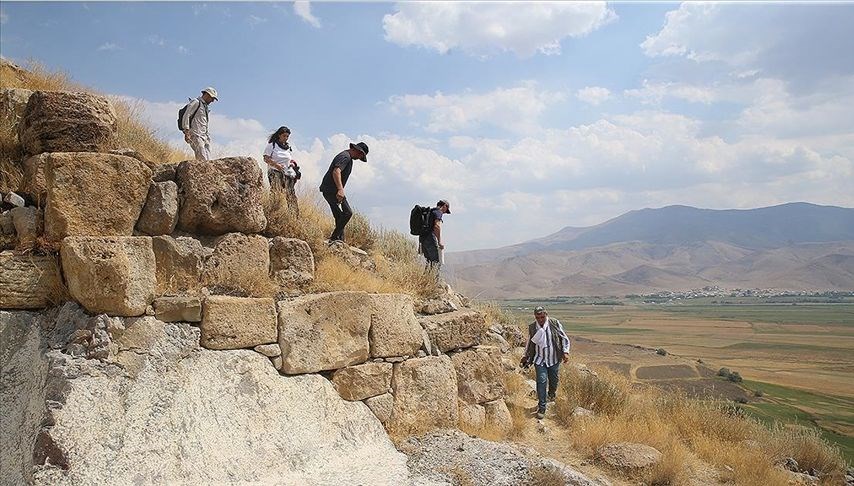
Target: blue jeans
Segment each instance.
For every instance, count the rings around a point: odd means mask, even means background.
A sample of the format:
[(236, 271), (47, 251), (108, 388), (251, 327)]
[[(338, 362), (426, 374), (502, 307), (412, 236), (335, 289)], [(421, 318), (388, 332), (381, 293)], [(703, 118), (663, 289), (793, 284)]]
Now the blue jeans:
[(536, 373), (536, 384), (538, 399), (538, 412), (545, 413), (548, 397), (554, 397), (558, 386), (558, 375), (560, 364), (560, 360), (557, 363), (549, 367), (541, 365), (535, 365)]

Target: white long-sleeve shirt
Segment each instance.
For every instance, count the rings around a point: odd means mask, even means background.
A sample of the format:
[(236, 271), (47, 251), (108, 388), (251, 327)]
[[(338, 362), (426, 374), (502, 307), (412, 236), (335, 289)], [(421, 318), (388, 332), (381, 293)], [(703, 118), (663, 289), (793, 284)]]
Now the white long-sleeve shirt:
[(203, 101), (201, 97), (191, 100), (184, 113), (181, 124), (182, 130), (190, 129), (191, 135), (201, 138), (205, 141), (209, 142), (208, 125), (209, 109), (208, 104)]

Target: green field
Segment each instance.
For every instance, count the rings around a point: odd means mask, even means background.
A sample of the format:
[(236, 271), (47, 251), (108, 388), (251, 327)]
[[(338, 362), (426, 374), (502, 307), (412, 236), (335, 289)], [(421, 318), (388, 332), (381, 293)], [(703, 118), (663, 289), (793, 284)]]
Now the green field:
[(711, 367), (728, 367), (746, 377), (742, 387), (752, 396), (754, 391), (762, 391), (762, 398), (755, 397), (744, 407), (751, 415), (768, 424), (779, 423), (818, 427), (825, 439), (839, 447), (849, 463), (854, 463), (854, 303), (849, 296), (842, 302), (795, 302), (796, 298), (776, 299), (784, 302), (769, 302), (769, 298), (705, 298), (667, 302), (644, 303), (642, 298), (566, 298), (506, 300), (498, 303), (522, 322), (531, 322), (532, 308), (544, 305), (551, 315), (561, 320), (570, 334), (604, 342), (639, 345), (654, 349), (662, 347), (672, 354), (694, 361), (701, 359)]

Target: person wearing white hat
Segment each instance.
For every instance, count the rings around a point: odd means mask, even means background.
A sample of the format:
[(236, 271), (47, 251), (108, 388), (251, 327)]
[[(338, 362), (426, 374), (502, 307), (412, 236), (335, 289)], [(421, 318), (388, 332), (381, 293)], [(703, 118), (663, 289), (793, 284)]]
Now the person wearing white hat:
[(185, 109), (181, 122), (181, 127), (185, 141), (192, 147), (196, 160), (209, 160), (210, 156), (210, 139), (208, 129), (209, 109), (209, 105), (218, 99), (217, 91), (212, 87), (208, 87), (201, 91), (201, 96), (189, 102)]

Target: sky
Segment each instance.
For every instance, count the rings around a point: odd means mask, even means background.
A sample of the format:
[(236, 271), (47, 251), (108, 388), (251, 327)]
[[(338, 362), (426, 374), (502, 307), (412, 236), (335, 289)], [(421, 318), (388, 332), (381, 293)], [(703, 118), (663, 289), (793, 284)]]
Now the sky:
[(367, 165), (357, 161), (346, 189), (350, 204), (378, 226), (407, 232), (409, 209), (448, 198), (452, 213), (444, 219), (444, 240), (448, 251), (498, 247), (541, 237), (566, 227), (596, 225), (631, 210), (677, 204), (716, 209), (760, 207), (797, 201), (854, 208), (854, 3), (813, 4), (733, 3), (467, 3), (463, 2), (347, 3), (317, 2), (269, 3), (105, 3), (93, 2), (39, 3), (3, 1), (0, 5), (0, 55), (22, 65), (34, 60), (67, 73), (74, 81), (132, 102), (159, 134), (188, 151), (176, 126), (177, 109), (208, 85), (217, 88), (220, 100), (213, 104), (210, 122), (213, 156), (249, 155), (259, 160), (268, 136), (280, 125), (287, 125), (304, 176), (297, 189), (314, 194), (332, 158), (351, 142), (364, 141), (371, 147)]

